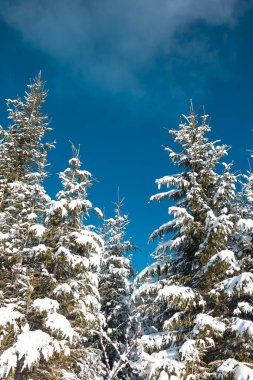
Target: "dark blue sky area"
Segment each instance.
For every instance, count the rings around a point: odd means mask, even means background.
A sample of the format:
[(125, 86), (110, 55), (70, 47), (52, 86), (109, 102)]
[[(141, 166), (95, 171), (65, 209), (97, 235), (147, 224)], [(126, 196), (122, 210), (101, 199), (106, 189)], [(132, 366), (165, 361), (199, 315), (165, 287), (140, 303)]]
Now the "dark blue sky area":
[(235, 170), (248, 170), (248, 149), (253, 149), (252, 121), (253, 97), (253, 9), (251, 1), (193, 0), (130, 0), (126, 2), (122, 0), (74, 0), (70, 2), (66, 0), (35, 0), (11, 1), (1, 0), (0, 9), (0, 121), (3, 126), (7, 126), (5, 100), (23, 94), (26, 84), (40, 70), (50, 92), (45, 109), (50, 117), (53, 132), (49, 139), (57, 139), (57, 148), (49, 155), (51, 176), (47, 183), (47, 188), (51, 196), (60, 188), (56, 173), (65, 168), (71, 153), (69, 139), (75, 144), (81, 144), (81, 157), (86, 169), (90, 170), (97, 180), (90, 192), (90, 198), (96, 206), (106, 209), (106, 216), (111, 216), (118, 186), (122, 195), (126, 198), (125, 212), (129, 213), (132, 222), (129, 231), (132, 241), (142, 249), (134, 256), (134, 263), (138, 270), (150, 262), (149, 255), (153, 247), (146, 242), (152, 231), (167, 220), (168, 203), (148, 204), (149, 197), (156, 192), (155, 179), (175, 171), (162, 147), (172, 143), (166, 129), (177, 127), (180, 114), (188, 112), (189, 100), (193, 99), (195, 107), (201, 113), (203, 104), (211, 118), (212, 131), (211, 137), (232, 146), (229, 160), (235, 160)]

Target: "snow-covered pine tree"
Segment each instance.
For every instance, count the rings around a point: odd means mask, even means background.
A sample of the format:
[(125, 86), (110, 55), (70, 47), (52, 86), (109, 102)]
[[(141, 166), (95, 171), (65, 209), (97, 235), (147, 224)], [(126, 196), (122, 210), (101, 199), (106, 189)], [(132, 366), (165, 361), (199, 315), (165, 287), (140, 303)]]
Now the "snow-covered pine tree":
[(87, 191), (92, 183), (91, 173), (82, 169), (78, 149), (69, 162), (70, 167), (60, 174), (63, 188), (57, 195), (57, 201), (52, 201), (47, 211), (46, 223), (42, 241), (38, 240), (38, 245), (34, 249), (37, 258), (44, 264), (43, 279), (33, 292), (32, 309), (31, 313), (36, 317), (35, 322), (38, 328), (50, 337), (54, 342), (58, 342), (61, 355), (45, 364), (42, 362), (29, 374), (30, 378), (35, 379), (38, 372), (40, 379), (91, 380), (103, 379), (104, 370), (101, 361), (101, 353), (98, 347), (98, 335), (103, 319), (100, 313), (100, 305), (98, 289), (98, 276), (103, 248), (103, 240), (93, 231), (93, 227), (85, 224), (91, 210), (99, 213), (99, 208), (93, 208), (92, 204), (87, 198)]
[(131, 302), (132, 282), (134, 275), (134, 270), (131, 261), (131, 252), (137, 248), (126, 238), (126, 230), (129, 223), (129, 219), (127, 215), (122, 213), (122, 207), (125, 202), (118, 197), (118, 201), (115, 204), (115, 217), (103, 220), (103, 224), (100, 230), (104, 240), (105, 246), (99, 283), (99, 290), (101, 298), (101, 309), (105, 319), (104, 334), (101, 341), (103, 349), (103, 359), (107, 368), (108, 378), (113, 379), (132, 379), (131, 369), (128, 363), (131, 352), (132, 344), (131, 340), (134, 334), (134, 328), (131, 319)]
[(143, 318), (143, 334), (140, 339), (140, 356), (139, 367), (144, 379), (162, 380), (218, 378), (221, 361), (229, 358), (226, 342), (227, 335), (231, 333), (231, 319), (227, 321), (226, 314), (230, 315), (232, 304), (225, 298), (221, 302), (216, 292), (221, 289), (229, 274), (236, 274), (239, 270), (239, 265), (229, 242), (235, 227), (235, 216), (233, 212), (233, 205), (236, 178), (231, 172), (231, 166), (220, 161), (228, 152), (228, 147), (208, 140), (206, 133), (210, 131), (207, 115), (202, 116), (200, 124), (192, 106), (188, 117), (184, 116), (178, 130), (169, 131), (181, 149), (178, 153), (166, 148), (173, 163), (181, 169), (180, 173), (163, 177), (156, 181), (159, 188), (165, 184), (170, 190), (154, 195), (151, 200), (167, 200), (177, 203), (169, 207), (169, 213), (174, 217), (154, 231), (150, 239), (161, 239), (154, 255), (156, 261), (141, 272), (136, 281), (138, 286), (135, 292), (136, 313)]
[(236, 229), (233, 238), (232, 244), (234, 256), (230, 253), (226, 258), (227, 267), (226, 278), (222, 281), (217, 283), (211, 292), (219, 309), (221, 310), (226, 327), (223, 344), (220, 347), (220, 354), (216, 364), (216, 370), (215, 374), (216, 378), (227, 380), (234, 379), (253, 379), (253, 348), (251, 343), (253, 335), (253, 304), (252, 300), (253, 292), (253, 259), (252, 254), (253, 244), (253, 175), (249, 173), (243, 176), (247, 183), (242, 182), (242, 189), (237, 196), (235, 207), (236, 221)]
[[(40, 223), (44, 213), (45, 207), (49, 199), (41, 185), (46, 175), (45, 171), (47, 151), (52, 145), (43, 142), (44, 135), (49, 131), (47, 117), (41, 110), (47, 94), (39, 74), (29, 86), (24, 99), (7, 100), (10, 125), (7, 130), (1, 128), (0, 133), (1, 137), (0, 148), (0, 268), (1, 272), (0, 289), (0, 378), (10, 377), (16, 380), (25, 378), (25, 370), (21, 373), (22, 368), (29, 367), (31, 363), (37, 361), (37, 355), (42, 352), (46, 345), (35, 348), (32, 353), (30, 340), (38, 343), (39, 334), (29, 332), (32, 323), (28, 315), (31, 302), (31, 295), (33, 291), (32, 279), (36, 274), (36, 265), (33, 260), (33, 231), (42, 231)], [(45, 352), (41, 354), (46, 356)]]

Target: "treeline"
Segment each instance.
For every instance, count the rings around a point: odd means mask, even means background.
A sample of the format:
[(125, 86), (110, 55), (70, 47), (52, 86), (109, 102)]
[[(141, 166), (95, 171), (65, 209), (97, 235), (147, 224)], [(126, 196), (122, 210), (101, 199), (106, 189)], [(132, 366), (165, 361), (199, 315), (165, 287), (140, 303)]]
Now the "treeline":
[[(159, 188), (168, 188), (151, 197), (151, 201), (169, 201), (169, 220), (152, 233), (150, 240), (157, 240), (157, 247), (153, 255), (153, 263), (136, 276), (131, 263), (131, 256), (136, 247), (126, 237), (129, 218), (122, 211), (123, 203), (119, 198), (115, 204), (115, 215), (107, 220), (88, 198), (88, 190), (93, 184), (92, 174), (82, 167), (79, 149), (72, 146), (73, 155), (67, 168), (59, 174), (62, 187), (53, 200), (48, 196), (43, 184), (47, 174), (47, 152), (55, 145), (45, 140), (49, 129), (47, 116), (42, 110), (47, 94), (40, 75), (29, 84), (24, 97), (7, 101), (10, 125), (7, 129), (0, 128), (0, 379), (20, 380), (195, 380), (206, 379), (253, 380), (253, 240), (253, 174), (234, 174), (232, 165), (223, 161), (228, 154), (228, 146), (208, 140), (207, 134), (210, 130), (208, 115), (198, 116), (191, 105), (189, 115), (183, 115), (178, 129), (169, 131), (179, 148), (176, 152), (169, 148), (165, 148), (173, 164), (178, 167), (178, 174), (168, 175), (156, 181)], [(89, 217), (92, 212), (98, 216), (97, 226), (89, 225)]]

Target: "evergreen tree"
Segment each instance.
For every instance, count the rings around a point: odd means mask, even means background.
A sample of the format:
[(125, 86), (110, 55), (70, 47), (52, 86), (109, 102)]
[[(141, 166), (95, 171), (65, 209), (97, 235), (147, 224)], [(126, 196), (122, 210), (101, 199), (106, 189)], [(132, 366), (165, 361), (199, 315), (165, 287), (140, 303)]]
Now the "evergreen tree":
[[(46, 174), (45, 170), (47, 150), (53, 146), (43, 142), (44, 136), (49, 130), (46, 116), (41, 110), (47, 94), (44, 88), (44, 84), (39, 75), (29, 86), (24, 99), (7, 100), (9, 116), (11, 123), (7, 130), (1, 128), (0, 157), (0, 264), (1, 271), (0, 290), (0, 329), (1, 333), (0, 346), (0, 374), (1, 378), (10, 376), (16, 380), (25, 378), (25, 373), (21, 373), (22, 369), (31, 365), (31, 351), (28, 346), (30, 338), (35, 341), (38, 337), (34, 331), (33, 336), (28, 332), (30, 328), (29, 311), (31, 303), (31, 295), (33, 291), (32, 279), (38, 269), (33, 261), (34, 230), (41, 231), (41, 222), (49, 199), (42, 186)], [(37, 353), (34, 349), (33, 356), (33, 361), (37, 361)], [(25, 339), (29, 340), (25, 345)], [(38, 349), (42, 350), (42, 346)]]
[(126, 229), (129, 223), (128, 216), (122, 213), (123, 200), (118, 199), (115, 210), (115, 218), (105, 219), (101, 231), (105, 243), (105, 247), (99, 283), (99, 290), (101, 298), (101, 309), (105, 318), (105, 324), (102, 345), (104, 353), (104, 361), (107, 368), (109, 379), (131, 379), (131, 370), (128, 362), (131, 349), (130, 339), (133, 337), (133, 328), (131, 320), (131, 305), (130, 301), (132, 289), (132, 281), (134, 274), (134, 270), (131, 263), (131, 257), (130, 252), (137, 248), (129, 241), (125, 239)]
[(183, 115), (184, 123), (179, 124), (179, 129), (170, 131), (175, 141), (182, 148), (178, 153), (167, 147), (166, 149), (173, 163), (183, 170), (179, 173), (161, 178), (156, 181), (159, 188), (165, 184), (170, 190), (155, 195), (150, 199), (160, 201), (165, 199), (177, 203), (169, 206), (169, 213), (174, 217), (154, 231), (150, 239), (161, 239), (154, 254), (155, 262), (145, 269), (137, 278), (138, 286), (135, 293), (136, 310), (143, 320), (143, 333), (140, 340), (140, 360), (137, 364), (144, 378), (153, 380), (218, 378), (220, 374), (220, 364), (231, 356), (226, 344), (226, 338), (233, 331), (231, 314), (232, 303), (225, 298), (221, 299), (217, 295), (219, 288), (221, 293), (229, 275), (238, 273), (239, 265), (236, 255), (232, 250), (232, 237), (236, 221), (233, 204), (236, 178), (231, 172), (231, 165), (220, 161), (228, 152), (227, 146), (209, 141), (205, 134), (211, 130), (208, 124), (208, 116), (204, 114), (200, 124), (192, 106), (188, 117)]
[(251, 343), (253, 332), (253, 304), (252, 300), (253, 290), (253, 260), (252, 256), (253, 226), (253, 190), (253, 176), (250, 174), (242, 176), (246, 179), (246, 183), (242, 183), (242, 191), (238, 194), (235, 206), (236, 222), (236, 229), (233, 236), (232, 245), (235, 257), (231, 256), (233, 263), (227, 256), (227, 264), (231, 265), (226, 270), (227, 278), (216, 284), (212, 292), (216, 300), (217, 306), (222, 310), (224, 321), (226, 325), (226, 330), (222, 348), (217, 361), (218, 367), (216, 371), (216, 376), (221, 379), (237, 379), (242, 378), (249, 379), (253, 378), (253, 349)]
[(36, 379), (78, 379), (87, 380), (92, 379), (97, 380), (102, 378), (104, 371), (101, 362), (101, 354), (95, 343), (101, 322), (100, 307), (98, 288), (98, 275), (100, 267), (100, 261), (103, 248), (103, 241), (85, 222), (90, 212), (93, 208), (91, 203), (87, 198), (87, 191), (92, 182), (92, 176), (88, 171), (81, 169), (81, 164), (77, 150), (69, 163), (70, 167), (60, 174), (63, 188), (57, 195), (56, 200), (51, 202), (47, 211), (47, 216), (42, 238), (37, 234), (37, 244), (34, 248), (35, 256), (42, 265), (43, 270), (37, 281), (33, 292), (30, 313), (33, 323), (33, 327), (47, 335), (57, 346), (51, 351), (54, 356), (47, 364), (40, 360), (38, 367), (32, 367), (29, 372), (29, 378)]

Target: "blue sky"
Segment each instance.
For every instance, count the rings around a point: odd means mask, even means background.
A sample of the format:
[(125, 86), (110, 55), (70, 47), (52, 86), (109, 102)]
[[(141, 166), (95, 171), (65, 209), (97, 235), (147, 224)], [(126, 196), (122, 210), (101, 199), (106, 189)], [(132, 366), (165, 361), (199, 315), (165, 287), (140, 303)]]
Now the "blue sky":
[(168, 203), (148, 204), (149, 197), (156, 192), (155, 179), (175, 171), (162, 147), (172, 143), (166, 129), (177, 127), (180, 114), (187, 113), (190, 98), (199, 111), (204, 104), (211, 119), (212, 130), (211, 138), (220, 139), (231, 147), (229, 160), (235, 160), (235, 170), (248, 170), (248, 149), (253, 149), (252, 121), (253, 97), (253, 49), (253, 2), (240, 0), (122, 0), (11, 0), (0, 0), (0, 121), (3, 126), (7, 125), (4, 99), (22, 95), (28, 80), (41, 70), (49, 91), (46, 107), (53, 131), (49, 139), (56, 139), (58, 147), (49, 155), (51, 176), (47, 183), (47, 188), (52, 197), (59, 188), (56, 173), (64, 169), (71, 152), (69, 140), (76, 144), (81, 144), (81, 157), (86, 169), (90, 170), (97, 180), (90, 192), (90, 197), (95, 205), (106, 209), (106, 216), (111, 216), (118, 186), (125, 199), (125, 212), (129, 213), (132, 222), (128, 232), (133, 241), (142, 250), (134, 255), (134, 263), (138, 270), (145, 266), (153, 249), (153, 245), (147, 245), (148, 238), (152, 231), (167, 220)]

